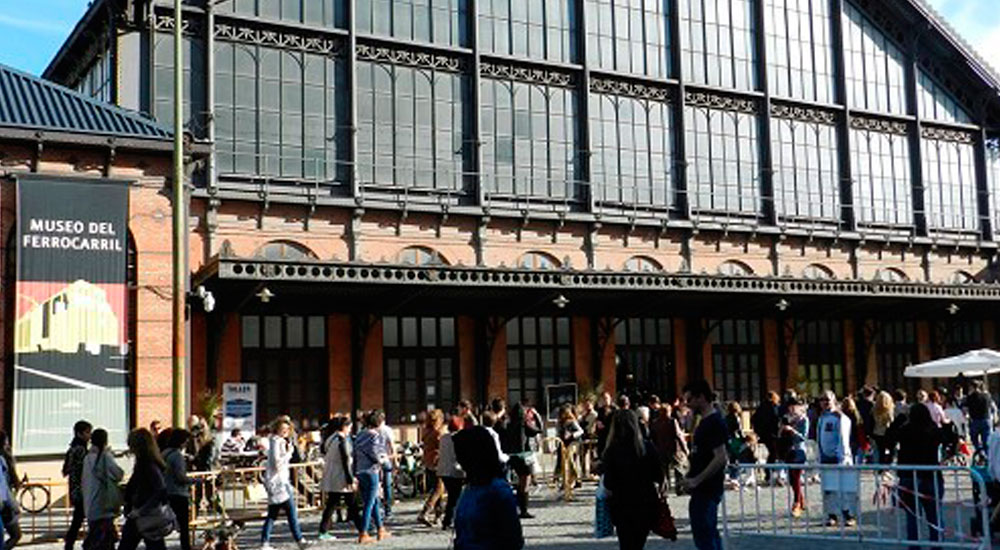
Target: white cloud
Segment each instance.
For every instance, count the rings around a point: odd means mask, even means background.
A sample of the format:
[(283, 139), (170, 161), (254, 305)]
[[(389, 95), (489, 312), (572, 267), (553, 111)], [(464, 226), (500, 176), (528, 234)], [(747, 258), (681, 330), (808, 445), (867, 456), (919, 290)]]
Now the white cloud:
[(930, 4), (938, 11), (959, 34), (982, 57), (996, 70), (1000, 72), (1000, 13), (994, 4), (995, 0), (929, 0)]
[(73, 28), (73, 23), (60, 22), (44, 19), (29, 19), (0, 14), (0, 27), (6, 26), (28, 31), (39, 32), (49, 34), (65, 35)]

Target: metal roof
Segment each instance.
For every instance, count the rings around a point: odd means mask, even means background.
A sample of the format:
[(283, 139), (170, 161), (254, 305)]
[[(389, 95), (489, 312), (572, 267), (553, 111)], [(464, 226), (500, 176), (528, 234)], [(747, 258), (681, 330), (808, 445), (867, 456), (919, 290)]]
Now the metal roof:
[(94, 135), (115, 138), (167, 141), (172, 139), (172, 130), (136, 113), (94, 99), (62, 86), (0, 64), (0, 131), (7, 129), (33, 130), (45, 132)]

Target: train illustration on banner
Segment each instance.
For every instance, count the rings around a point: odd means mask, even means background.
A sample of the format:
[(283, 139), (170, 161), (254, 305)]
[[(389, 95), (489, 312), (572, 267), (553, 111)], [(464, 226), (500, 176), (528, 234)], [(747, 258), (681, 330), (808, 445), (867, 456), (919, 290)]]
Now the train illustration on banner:
[(77, 280), (42, 302), (35, 304), (16, 321), (16, 333), (15, 352), (19, 354), (29, 354), (39, 352), (54, 352), (74, 354), (83, 350), (94, 356), (99, 355), (103, 347), (119, 347), (120, 322), (107, 298), (105, 290), (84, 280)]

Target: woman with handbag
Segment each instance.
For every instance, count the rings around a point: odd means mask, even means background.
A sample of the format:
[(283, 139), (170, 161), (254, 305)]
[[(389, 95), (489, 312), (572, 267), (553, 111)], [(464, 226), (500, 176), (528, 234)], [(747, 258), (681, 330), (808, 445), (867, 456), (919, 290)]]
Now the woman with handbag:
[(91, 448), (84, 460), (82, 480), (83, 505), (88, 528), (86, 537), (83, 543), (84, 550), (112, 550), (119, 538), (113, 520), (119, 515), (122, 503), (122, 497), (119, 484), (123, 478), (124, 472), (116, 462), (108, 446), (108, 433), (102, 429), (95, 429), (91, 437)]
[(151, 433), (144, 427), (132, 431), (126, 440), (130, 451), (134, 456), (134, 469), (125, 490), (124, 502), (126, 511), (126, 520), (123, 528), (118, 550), (135, 550), (141, 540), (148, 550), (166, 550), (164, 539), (176, 528), (176, 518), (169, 505), (164, 477), (165, 463)]
[(165, 474), (165, 479), (169, 503), (178, 521), (181, 550), (190, 550), (190, 535), (189, 531), (190, 511), (190, 500), (189, 487), (192, 481), (187, 475), (187, 464), (182, 452), (191, 434), (183, 429), (169, 430), (166, 443), (163, 447), (163, 457), (167, 466)]
[(661, 495), (659, 488), (665, 479), (656, 450), (652, 443), (642, 438), (638, 417), (634, 411), (620, 410), (612, 414), (607, 446), (601, 457), (601, 469), (604, 476), (604, 486), (610, 506), (612, 521), (616, 529), (620, 550), (641, 550), (656, 522), (660, 521)]

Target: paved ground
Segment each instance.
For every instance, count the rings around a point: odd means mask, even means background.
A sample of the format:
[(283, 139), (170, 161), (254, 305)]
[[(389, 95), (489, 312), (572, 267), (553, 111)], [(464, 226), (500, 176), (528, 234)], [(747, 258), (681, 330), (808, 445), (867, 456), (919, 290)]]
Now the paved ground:
[[(878, 545), (868, 542), (858, 542), (857, 534), (882, 529), (884, 534), (895, 533), (900, 516), (898, 511), (890, 507), (880, 509), (873, 507), (867, 496), (863, 498), (862, 526), (850, 541), (851, 533), (819, 526), (822, 516), (818, 485), (808, 487), (809, 521), (804, 518), (793, 524), (787, 514), (787, 488), (762, 489), (760, 493), (749, 492), (744, 495), (744, 525), (747, 529), (767, 532), (773, 529), (787, 532), (790, 527), (798, 534), (827, 537), (828, 541), (820, 539), (805, 540), (780, 537), (732, 533), (727, 550), (777, 550), (786, 545), (813, 550), (845, 550), (859, 548), (904, 548), (897, 545)], [(543, 489), (532, 496), (532, 510), (537, 518), (523, 522), (526, 548), (538, 550), (584, 549), (609, 550), (618, 548), (615, 538), (597, 540), (593, 538), (594, 486), (588, 483), (577, 494), (577, 500), (569, 503), (561, 502), (549, 489)], [(416, 550), (446, 550), (451, 548), (451, 535), (438, 529), (431, 529), (417, 524), (418, 501), (399, 503), (389, 526), (395, 537), (372, 547), (378, 548)], [(646, 548), (650, 550), (694, 550), (687, 518), (688, 498), (672, 496), (671, 503), (680, 531), (680, 539), (674, 543), (652, 536)], [(316, 544), (315, 550), (361, 547), (355, 543), (356, 535), (342, 523), (334, 530), (339, 540)], [(259, 547), (260, 522), (251, 524), (240, 536), (240, 549), (255, 550)], [(284, 521), (278, 521), (273, 542), (280, 550), (296, 550)], [(731, 491), (726, 494), (734, 528), (739, 526), (740, 493)], [(315, 541), (318, 524), (318, 513), (304, 515), (303, 524), (308, 539)], [(39, 550), (61, 550), (61, 543), (33, 546)], [(760, 522), (749, 514), (758, 504), (762, 512)], [(179, 547), (176, 536), (167, 541), (170, 549)], [(848, 540), (829, 540), (845, 535)], [(970, 520), (967, 516), (962, 523), (967, 525)], [(951, 505), (955, 511), (962, 507)], [(767, 523), (773, 516), (777, 521)]]

